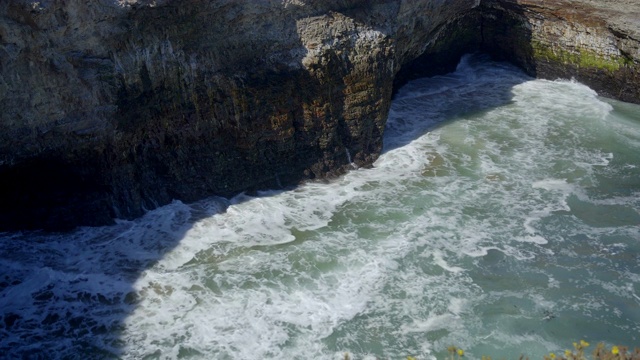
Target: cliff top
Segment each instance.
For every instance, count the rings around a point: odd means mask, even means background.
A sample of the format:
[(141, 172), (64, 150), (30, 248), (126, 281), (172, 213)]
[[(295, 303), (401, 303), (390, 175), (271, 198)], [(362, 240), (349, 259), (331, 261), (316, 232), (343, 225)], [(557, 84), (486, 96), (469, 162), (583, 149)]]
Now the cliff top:
[(576, 7), (589, 6), (597, 11), (600, 18), (604, 19), (614, 30), (622, 30), (627, 34), (635, 39), (640, 39), (640, 0), (568, 0)]
[(618, 23), (623, 24), (628, 28), (636, 32), (636, 33), (640, 32), (640, 0), (574, 0), (571, 2), (578, 4), (586, 4), (601, 11), (610, 16), (611, 23)]

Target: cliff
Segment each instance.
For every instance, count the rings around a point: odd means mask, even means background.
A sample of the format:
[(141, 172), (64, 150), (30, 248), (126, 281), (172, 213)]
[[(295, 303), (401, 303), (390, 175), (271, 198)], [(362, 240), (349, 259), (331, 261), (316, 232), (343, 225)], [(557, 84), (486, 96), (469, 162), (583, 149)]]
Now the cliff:
[(462, 54), (480, 49), (516, 63), (533, 75), (545, 77), (575, 77), (609, 96), (640, 103), (638, 74), (640, 65), (639, 32), (640, 5), (590, 1), (476, 0), (343, 0), (309, 1), (298, 0), (80, 1), (39, 1), (10, 0), (0, 3), (0, 180), (0, 229), (44, 228), (67, 229), (77, 225), (103, 225), (116, 218), (134, 218), (175, 198), (188, 202), (212, 195), (230, 196), (240, 191), (283, 187), (308, 179), (333, 177), (354, 166), (369, 166), (380, 153), (385, 122), (394, 87), (409, 78), (452, 70)]
[(483, 25), (486, 51), (517, 64), (533, 76), (550, 79), (563, 78), (568, 79), (573, 78), (597, 90), (600, 95), (629, 102), (640, 103), (640, 2), (633, 0), (561, 0), (557, 1), (531, 0), (484, 0)]

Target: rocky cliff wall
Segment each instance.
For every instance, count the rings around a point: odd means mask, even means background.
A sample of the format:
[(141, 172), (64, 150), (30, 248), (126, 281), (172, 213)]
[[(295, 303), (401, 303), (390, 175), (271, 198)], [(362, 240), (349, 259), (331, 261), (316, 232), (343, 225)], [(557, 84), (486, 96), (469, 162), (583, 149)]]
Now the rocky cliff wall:
[(379, 154), (393, 87), (412, 77), (451, 70), (463, 53), (482, 49), (515, 62), (536, 76), (574, 76), (612, 96), (638, 103), (638, 35), (620, 13), (585, 0), (559, 2), (500, 0), (373, 0), (299, 0), (79, 1), (39, 1), (10, 0), (0, 3), (0, 175), (0, 229), (43, 227), (53, 229), (109, 223), (113, 217), (132, 218), (174, 199), (192, 201), (211, 195), (230, 195), (245, 190), (281, 187), (307, 179), (332, 177), (354, 166), (369, 166)]
[(482, 7), (483, 49), (500, 58), (509, 60), (519, 65), (533, 76), (550, 79), (563, 78), (568, 79), (573, 78), (596, 89), (600, 95), (640, 104), (640, 2), (633, 0), (562, 0), (553, 1), (533, 0), (485, 0)]
[(353, 166), (369, 166), (380, 152), (394, 75), (403, 64), (422, 53), (442, 25), (455, 20), (478, 5), (476, 0), (434, 1), (360, 0), (294, 1), (253, 0), (125, 1), (105, 0), (27, 1), (11, 0), (0, 3), (0, 101), (0, 175), (3, 185), (0, 191), (0, 228), (68, 228), (78, 224), (97, 225), (107, 223), (114, 217), (131, 218), (174, 199), (193, 201), (209, 195), (231, 195), (244, 190), (280, 187), (307, 179), (332, 177)]

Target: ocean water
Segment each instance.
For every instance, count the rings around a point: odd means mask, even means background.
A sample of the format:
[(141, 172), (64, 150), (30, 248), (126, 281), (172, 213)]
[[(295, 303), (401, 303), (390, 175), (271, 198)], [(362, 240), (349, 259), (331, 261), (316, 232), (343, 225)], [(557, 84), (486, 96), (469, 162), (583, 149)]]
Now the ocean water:
[(239, 195), (233, 199), (213, 198), (193, 204), (173, 203), (134, 221), (121, 221), (109, 227), (79, 229), (73, 233), (56, 235), (30, 232), (0, 234), (0, 355), (8, 358), (235, 359), (341, 359), (346, 352), (354, 359), (404, 359), (408, 354), (421, 359), (444, 359), (451, 344), (465, 349), (467, 358), (518, 358), (522, 353), (538, 360), (551, 351), (561, 352), (579, 339), (640, 347), (640, 107), (598, 97), (594, 91), (574, 81), (532, 80), (515, 67), (479, 56), (466, 56), (453, 74), (413, 81), (399, 91), (393, 103), (386, 132), (384, 152), (372, 168), (355, 170), (329, 183), (309, 183), (287, 191), (264, 192), (257, 196)]

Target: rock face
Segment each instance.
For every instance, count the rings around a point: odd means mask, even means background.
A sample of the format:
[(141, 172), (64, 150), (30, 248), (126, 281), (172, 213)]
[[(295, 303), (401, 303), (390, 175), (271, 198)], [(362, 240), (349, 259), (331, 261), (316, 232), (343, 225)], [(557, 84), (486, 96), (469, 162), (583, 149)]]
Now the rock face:
[(553, 1), (531, 0), (487, 0), (483, 2), (482, 18), (484, 49), (498, 57), (507, 59), (519, 65), (531, 75), (543, 78), (573, 78), (597, 90), (600, 95), (640, 104), (640, 2), (633, 0), (563, 0)]
[(545, 2), (530, 0), (366, 0), (266, 0), (48, 1), (7, 0), (0, 3), (0, 195), (0, 229), (42, 228), (63, 229), (79, 225), (103, 225), (117, 218), (132, 218), (174, 199), (190, 202), (211, 195), (230, 195), (246, 190), (283, 187), (306, 179), (334, 177), (354, 165), (369, 166), (380, 153), (384, 127), (394, 87), (408, 78), (452, 70), (462, 54), (481, 49), (516, 63), (535, 76), (575, 77), (610, 96), (633, 102), (640, 101), (638, 5), (612, 7), (595, 0)]

